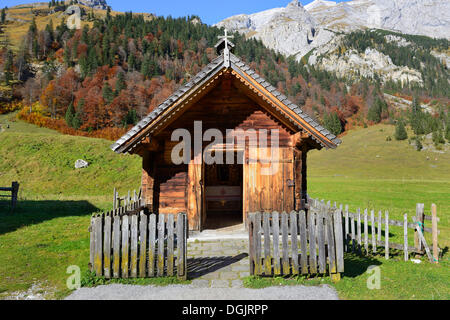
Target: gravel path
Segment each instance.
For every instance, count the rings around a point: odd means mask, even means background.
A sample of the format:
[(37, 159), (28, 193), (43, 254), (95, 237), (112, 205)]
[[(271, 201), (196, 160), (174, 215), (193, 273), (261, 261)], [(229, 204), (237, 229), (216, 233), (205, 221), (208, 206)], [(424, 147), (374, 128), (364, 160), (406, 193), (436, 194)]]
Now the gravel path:
[(335, 290), (326, 285), (315, 287), (298, 286), (280, 287), (273, 287), (262, 289), (232, 288), (199, 288), (192, 285), (174, 285), (163, 287), (126, 285), (115, 284), (113, 285), (101, 286), (93, 288), (81, 288), (65, 299), (70, 300), (338, 300), (338, 296)]

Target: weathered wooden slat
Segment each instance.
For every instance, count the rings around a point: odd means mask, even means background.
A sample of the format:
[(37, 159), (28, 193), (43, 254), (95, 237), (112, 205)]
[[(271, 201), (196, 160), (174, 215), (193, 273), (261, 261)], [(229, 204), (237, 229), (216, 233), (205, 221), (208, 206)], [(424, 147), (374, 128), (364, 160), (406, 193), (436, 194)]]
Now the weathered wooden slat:
[(349, 227), (350, 227), (349, 223), (348, 210), (348, 205), (345, 205), (345, 227), (344, 231), (345, 231), (344, 235), (345, 245), (345, 250), (346, 252), (350, 252), (349, 248), (350, 244), (350, 231)]
[(347, 204), (345, 207), (345, 232), (344, 236), (345, 242), (345, 248), (346, 252), (350, 252), (350, 238), (349, 219), (349, 208)]
[(261, 251), (261, 240), (262, 242), (261, 235), (262, 231), (261, 230), (261, 212), (260, 214), (259, 212), (255, 214), (254, 234), (255, 248), (255, 274), (258, 275), (262, 275), (263, 270), (262, 266)]
[(326, 273), (326, 263), (325, 242), (325, 233), (324, 218), (323, 209), (321, 209), (318, 214), (316, 218), (317, 222), (318, 245), (319, 253), (319, 273), (324, 274)]
[(138, 254), (138, 215), (132, 215), (131, 218), (131, 246), (130, 244), (131, 251), (130, 258), (131, 264), (130, 262), (131, 270), (131, 278), (137, 278)]
[(187, 259), (186, 255), (187, 245), (187, 215), (179, 212), (177, 219), (177, 246), (178, 250), (177, 255), (177, 274), (178, 278), (183, 279), (187, 279), (187, 263), (186, 259)]
[(255, 246), (254, 233), (255, 233), (254, 229), (255, 219), (255, 215), (254, 213), (250, 213), (247, 219), (248, 223), (249, 239), (249, 257), (250, 271), (250, 275), (255, 275)]
[(385, 216), (385, 258), (388, 259), (389, 259), (389, 215), (388, 211), (386, 211)]
[(299, 267), (298, 248), (298, 228), (297, 213), (293, 210), (290, 214), (290, 223), (291, 241), (292, 263), (292, 274), (294, 275), (298, 275), (299, 271)]
[(360, 255), (362, 252), (362, 241), (361, 224), (361, 211), (358, 207), (357, 214), (357, 251)]
[(334, 226), (336, 250), (336, 258), (337, 272), (342, 273), (343, 273), (345, 269), (344, 264), (344, 243), (342, 225), (342, 206), (341, 209), (335, 211), (333, 218), (334, 222)]
[(273, 247), (274, 251), (273, 255), (274, 263), (274, 273), (276, 276), (281, 274), (280, 252), (279, 249), (279, 213), (275, 211), (272, 215), (272, 225), (273, 243)]
[(104, 269), (104, 277), (108, 279), (111, 278), (111, 237), (112, 225), (112, 221), (110, 213), (109, 213), (105, 216), (104, 223), (104, 241), (103, 245)]
[(325, 217), (326, 227), (326, 231), (328, 235), (328, 243), (327, 248), (328, 248), (329, 270), (330, 274), (335, 274), (337, 273), (336, 252), (335, 240), (334, 229), (333, 216), (330, 214), (326, 214)]
[(355, 219), (352, 215), (351, 218), (351, 237), (352, 243), (351, 248), (352, 252), (356, 252), (357, 248), (356, 240), (355, 223)]
[(431, 207), (432, 215), (432, 236), (433, 254), (433, 258), (435, 263), (439, 263), (439, 256), (438, 237), (438, 233), (439, 235), (438, 228), (437, 205), (433, 204), (432, 204), (432, 209)]
[(90, 258), (89, 267), (91, 272), (95, 271), (94, 270), (95, 249), (94, 222), (94, 217), (91, 217), (89, 230), (90, 236)]
[(303, 274), (307, 274), (308, 272), (308, 258), (307, 237), (307, 231), (306, 216), (305, 211), (300, 211), (299, 215), (298, 224), (299, 231), (300, 237), (300, 241), (301, 255), (300, 259), (301, 265), (301, 273)]
[[(424, 204), (420, 203), (419, 202), (416, 206), (416, 221), (420, 223), (423, 228), (424, 224), (423, 226), (424, 221)], [(421, 242), (418, 234), (416, 230), (415, 232), (415, 245), (418, 251), (422, 251), (422, 244)]]
[(404, 260), (407, 261), (409, 260), (408, 245), (408, 217), (406, 213), (404, 216)]
[(129, 230), (129, 218), (126, 214), (122, 218), (122, 259), (121, 274), (122, 278), (128, 278), (129, 276), (129, 237), (130, 239)]
[[(424, 215), (424, 220), (428, 221), (432, 221), (433, 219), (433, 217), (428, 215)], [(440, 222), (440, 218), (438, 217), (436, 217), (436, 221), (439, 222)]]
[(368, 255), (369, 253), (369, 239), (368, 222), (368, 211), (369, 210), (365, 209), (364, 214), (364, 238), (365, 254)]
[(377, 241), (380, 242), (382, 241), (382, 213), (383, 212), (379, 211), (378, 216), (378, 230)]
[(375, 213), (373, 209), (371, 212), (371, 233), (372, 245), (372, 249), (373, 253), (376, 253), (377, 251), (376, 234), (375, 217)]
[(94, 218), (94, 232), (95, 244), (94, 265), (94, 269), (97, 276), (100, 277), (103, 275), (103, 242), (102, 244), (103, 237), (102, 226), (103, 220), (103, 216), (98, 216)]
[(121, 260), (120, 256), (121, 244), (121, 219), (119, 215), (115, 213), (114, 217), (113, 228), (113, 277), (115, 278), (119, 278), (120, 276), (120, 268)]
[(310, 271), (313, 275), (317, 273), (317, 263), (316, 234), (316, 214), (315, 210), (310, 210), (308, 214), (308, 218), (309, 240), (309, 261)]
[(151, 214), (149, 218), (149, 239), (148, 258), (149, 262), (148, 263), (148, 275), (149, 277), (153, 277), (155, 276), (156, 248), (156, 242), (157, 226), (156, 221), (157, 217), (155, 214)]
[(161, 214), (157, 217), (159, 218), (158, 223), (158, 244), (157, 242), (158, 247), (157, 268), (157, 273), (158, 277), (162, 277), (164, 274), (165, 251), (165, 224), (166, 216), (165, 214)]
[(141, 211), (140, 215), (139, 240), (139, 277), (141, 278), (145, 278), (147, 273), (146, 274), (147, 252), (147, 238), (148, 222), (147, 215), (143, 212), (145, 211)]
[(270, 230), (270, 213), (266, 212), (263, 215), (263, 220), (264, 242), (264, 263), (265, 275), (268, 276), (272, 275), (272, 262), (271, 251)]
[(170, 277), (174, 275), (174, 216), (170, 213), (167, 217), (167, 270), (167, 275)]
[(281, 221), (282, 243), (282, 264), (283, 274), (287, 276), (290, 272), (289, 259), (288, 238), (289, 234), (288, 223), (288, 216), (286, 212), (281, 213)]

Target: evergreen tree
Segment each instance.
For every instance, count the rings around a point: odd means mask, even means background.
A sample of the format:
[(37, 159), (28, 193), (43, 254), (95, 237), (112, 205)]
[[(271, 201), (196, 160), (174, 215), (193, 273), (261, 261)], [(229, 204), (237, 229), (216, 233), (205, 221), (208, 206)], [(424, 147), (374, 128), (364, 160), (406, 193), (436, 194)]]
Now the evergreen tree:
[(105, 101), (107, 104), (111, 104), (111, 103), (114, 99), (114, 93), (111, 87), (107, 81), (103, 87), (102, 91), (103, 97)]
[(402, 141), (407, 139), (408, 137), (405, 127), (405, 126), (402, 120), (398, 120), (396, 125), (395, 132), (395, 139), (399, 141)]
[(329, 114), (325, 113), (325, 114), (323, 118), (323, 126), (333, 134), (337, 136), (338, 135), (343, 132), (342, 131), (342, 125), (337, 113), (333, 112)]
[(1, 11), (0, 23), (3, 24), (7, 23), (6, 22), (6, 8), (3, 8)]

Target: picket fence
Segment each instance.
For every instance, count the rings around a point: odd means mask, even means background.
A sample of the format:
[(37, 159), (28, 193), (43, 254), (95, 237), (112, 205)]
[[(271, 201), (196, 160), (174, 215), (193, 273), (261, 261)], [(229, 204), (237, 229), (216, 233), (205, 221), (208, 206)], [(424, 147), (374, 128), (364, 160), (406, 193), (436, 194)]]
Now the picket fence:
[(248, 223), (249, 239), (250, 271), (251, 275), (268, 276), (310, 274), (330, 274), (334, 281), (340, 280), (340, 274), (344, 272), (344, 243), (342, 225), (342, 212), (326, 206), (311, 206), (307, 215), (305, 211), (286, 213), (253, 213), (249, 215)]
[(113, 278), (138, 278), (176, 276), (181, 279), (187, 279), (187, 238), (188, 226), (186, 214), (182, 213), (175, 215), (158, 215), (147, 213), (142, 204), (142, 199), (136, 202), (127, 204), (127, 207), (116, 208), (109, 212), (99, 214), (92, 217), (90, 230), (91, 234), (90, 241), (90, 263), (91, 269), (98, 277)]

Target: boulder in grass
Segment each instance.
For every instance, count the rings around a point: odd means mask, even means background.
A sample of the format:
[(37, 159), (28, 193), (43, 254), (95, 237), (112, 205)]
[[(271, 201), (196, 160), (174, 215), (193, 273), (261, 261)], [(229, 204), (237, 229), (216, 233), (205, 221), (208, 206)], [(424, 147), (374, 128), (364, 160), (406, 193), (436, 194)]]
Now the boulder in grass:
[(77, 169), (81, 169), (86, 168), (90, 165), (89, 164), (87, 161), (83, 160), (77, 160), (75, 163), (75, 168)]

